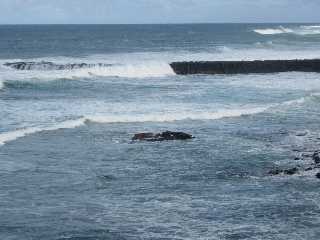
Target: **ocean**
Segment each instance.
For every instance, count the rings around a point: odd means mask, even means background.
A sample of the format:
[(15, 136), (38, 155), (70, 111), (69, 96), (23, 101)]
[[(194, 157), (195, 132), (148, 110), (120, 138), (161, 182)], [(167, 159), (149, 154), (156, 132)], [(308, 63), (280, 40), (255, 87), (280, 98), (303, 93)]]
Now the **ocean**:
[[(320, 170), (300, 171), (293, 175), (270, 175), (269, 170), (295, 168), (304, 169), (312, 164), (312, 153), (320, 148), (320, 73), (293, 72), (266, 74), (203, 75), (176, 75), (169, 64), (175, 61), (259, 60), (264, 59), (311, 59), (320, 57), (320, 24), (184, 24), (180, 25), (0, 25), (0, 240), (42, 239), (51, 240), (109, 239), (113, 240), (158, 239), (222, 240), (259, 239), (299, 239), (318, 240), (320, 232), (320, 203), (319, 180), (315, 176)], [(131, 142), (132, 135), (142, 132), (162, 132), (167, 130), (191, 133), (195, 138), (187, 141)], [(19, 71), (6, 63), (24, 62), (25, 68)]]

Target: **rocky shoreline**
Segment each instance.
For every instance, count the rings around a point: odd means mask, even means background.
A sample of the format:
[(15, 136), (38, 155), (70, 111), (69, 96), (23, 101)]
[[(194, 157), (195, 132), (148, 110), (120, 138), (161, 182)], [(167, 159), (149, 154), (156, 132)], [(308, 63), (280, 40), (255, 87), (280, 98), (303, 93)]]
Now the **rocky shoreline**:
[(310, 158), (312, 159), (312, 163), (305, 166), (302, 166), (298, 164), (294, 167), (286, 169), (282, 169), (278, 168), (270, 170), (268, 173), (268, 174), (273, 176), (280, 175), (293, 175), (298, 174), (302, 172), (306, 172), (319, 169), (319, 171), (315, 176), (320, 179), (320, 150), (316, 150), (311, 156), (308, 154), (302, 154), (302, 157), (297, 157), (293, 160), (309, 160)]
[[(305, 164), (296, 164), (296, 166), (288, 168), (281, 168), (277, 167), (268, 171), (266, 175), (273, 176), (277, 176), (286, 175), (290, 176), (310, 171), (319, 170), (319, 172), (315, 174), (316, 178), (320, 179), (320, 150), (309, 152), (305, 151), (301, 151), (297, 149), (292, 150), (298, 154), (294, 159), (296, 161), (303, 161)], [(134, 134), (134, 135), (131, 139), (132, 142), (142, 141), (149, 142), (158, 142), (178, 140), (182, 141), (196, 138), (190, 134), (183, 132), (164, 131), (160, 133), (144, 132)], [(298, 137), (302, 135), (300, 133), (296, 135)]]

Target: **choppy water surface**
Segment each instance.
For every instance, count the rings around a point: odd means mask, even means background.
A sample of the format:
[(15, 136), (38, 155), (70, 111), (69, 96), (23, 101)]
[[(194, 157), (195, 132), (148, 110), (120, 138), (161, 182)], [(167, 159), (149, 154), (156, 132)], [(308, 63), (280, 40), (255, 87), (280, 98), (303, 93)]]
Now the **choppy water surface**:
[[(316, 171), (303, 172), (293, 176), (268, 176), (268, 171), (277, 167), (285, 168), (306, 162), (296, 162), (297, 149), (307, 152), (319, 149), (319, 127), (320, 79), (318, 73), (299, 73), (199, 76), (176, 76), (169, 66), (170, 62), (184, 60), (233, 60), (319, 58), (320, 52), (320, 27), (315, 24), (304, 25), (300, 24), (206, 25), (188, 25), (32, 26), (0, 26), (0, 239), (194, 239), (318, 239), (320, 228), (319, 180), (315, 178)], [(155, 143), (149, 142), (132, 143), (130, 139), (136, 132), (160, 132), (166, 130), (187, 132), (197, 137), (192, 140)], [(4, 64), (23, 61), (29, 64), (25, 70), (14, 69)], [(86, 63), (81, 67), (71, 69), (68, 65)], [(54, 66), (44, 63), (53, 62)]]

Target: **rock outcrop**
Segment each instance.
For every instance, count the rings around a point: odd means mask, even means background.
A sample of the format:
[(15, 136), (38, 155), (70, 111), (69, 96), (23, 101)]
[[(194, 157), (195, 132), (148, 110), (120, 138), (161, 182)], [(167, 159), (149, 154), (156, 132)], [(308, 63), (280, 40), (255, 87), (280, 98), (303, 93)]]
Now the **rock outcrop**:
[(245, 61), (210, 61), (188, 62), (174, 62), (170, 64), (175, 73), (179, 75), (198, 74), (238, 74), (261, 73), (265, 73), (288, 72), (294, 71), (307, 72), (320, 72), (320, 59), (304, 59), (300, 60), (267, 60)]
[(312, 159), (313, 159), (315, 164), (320, 164), (320, 152), (319, 151), (315, 151), (312, 157)]
[[(273, 176), (278, 175), (292, 175), (297, 174), (303, 172), (314, 171), (312, 170), (320, 169), (320, 151), (318, 150), (313, 153), (302, 154), (302, 158), (295, 158), (295, 160), (304, 160), (304, 156), (305, 157), (308, 159), (310, 159), (311, 158), (314, 162), (310, 164), (310, 163), (306, 166), (304, 167), (300, 167), (302, 166), (298, 165), (295, 167), (288, 169), (274, 169), (269, 171), (268, 174)], [(316, 174), (316, 177), (320, 179), (320, 172)]]
[(166, 132), (158, 133), (149, 133), (151, 132), (145, 133), (139, 133), (134, 135), (132, 139), (132, 141), (149, 141), (153, 142), (160, 141), (179, 140), (188, 140), (193, 138), (193, 136), (189, 134), (182, 132), (178, 132), (164, 131)]
[(285, 169), (286, 170), (277, 169), (269, 171), (269, 174), (272, 175), (277, 175), (281, 174), (288, 175), (293, 175), (299, 172), (299, 169), (297, 167), (293, 167), (295, 168)]

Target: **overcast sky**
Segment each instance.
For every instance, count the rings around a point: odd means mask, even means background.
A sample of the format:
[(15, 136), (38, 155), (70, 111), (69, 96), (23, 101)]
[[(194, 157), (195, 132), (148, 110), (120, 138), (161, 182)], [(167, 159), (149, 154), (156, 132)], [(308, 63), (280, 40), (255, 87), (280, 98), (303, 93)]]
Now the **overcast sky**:
[(320, 0), (0, 0), (0, 24), (35, 23), (65, 23), (69, 24), (78, 23), (178, 23), (201, 22), (320, 22)]

